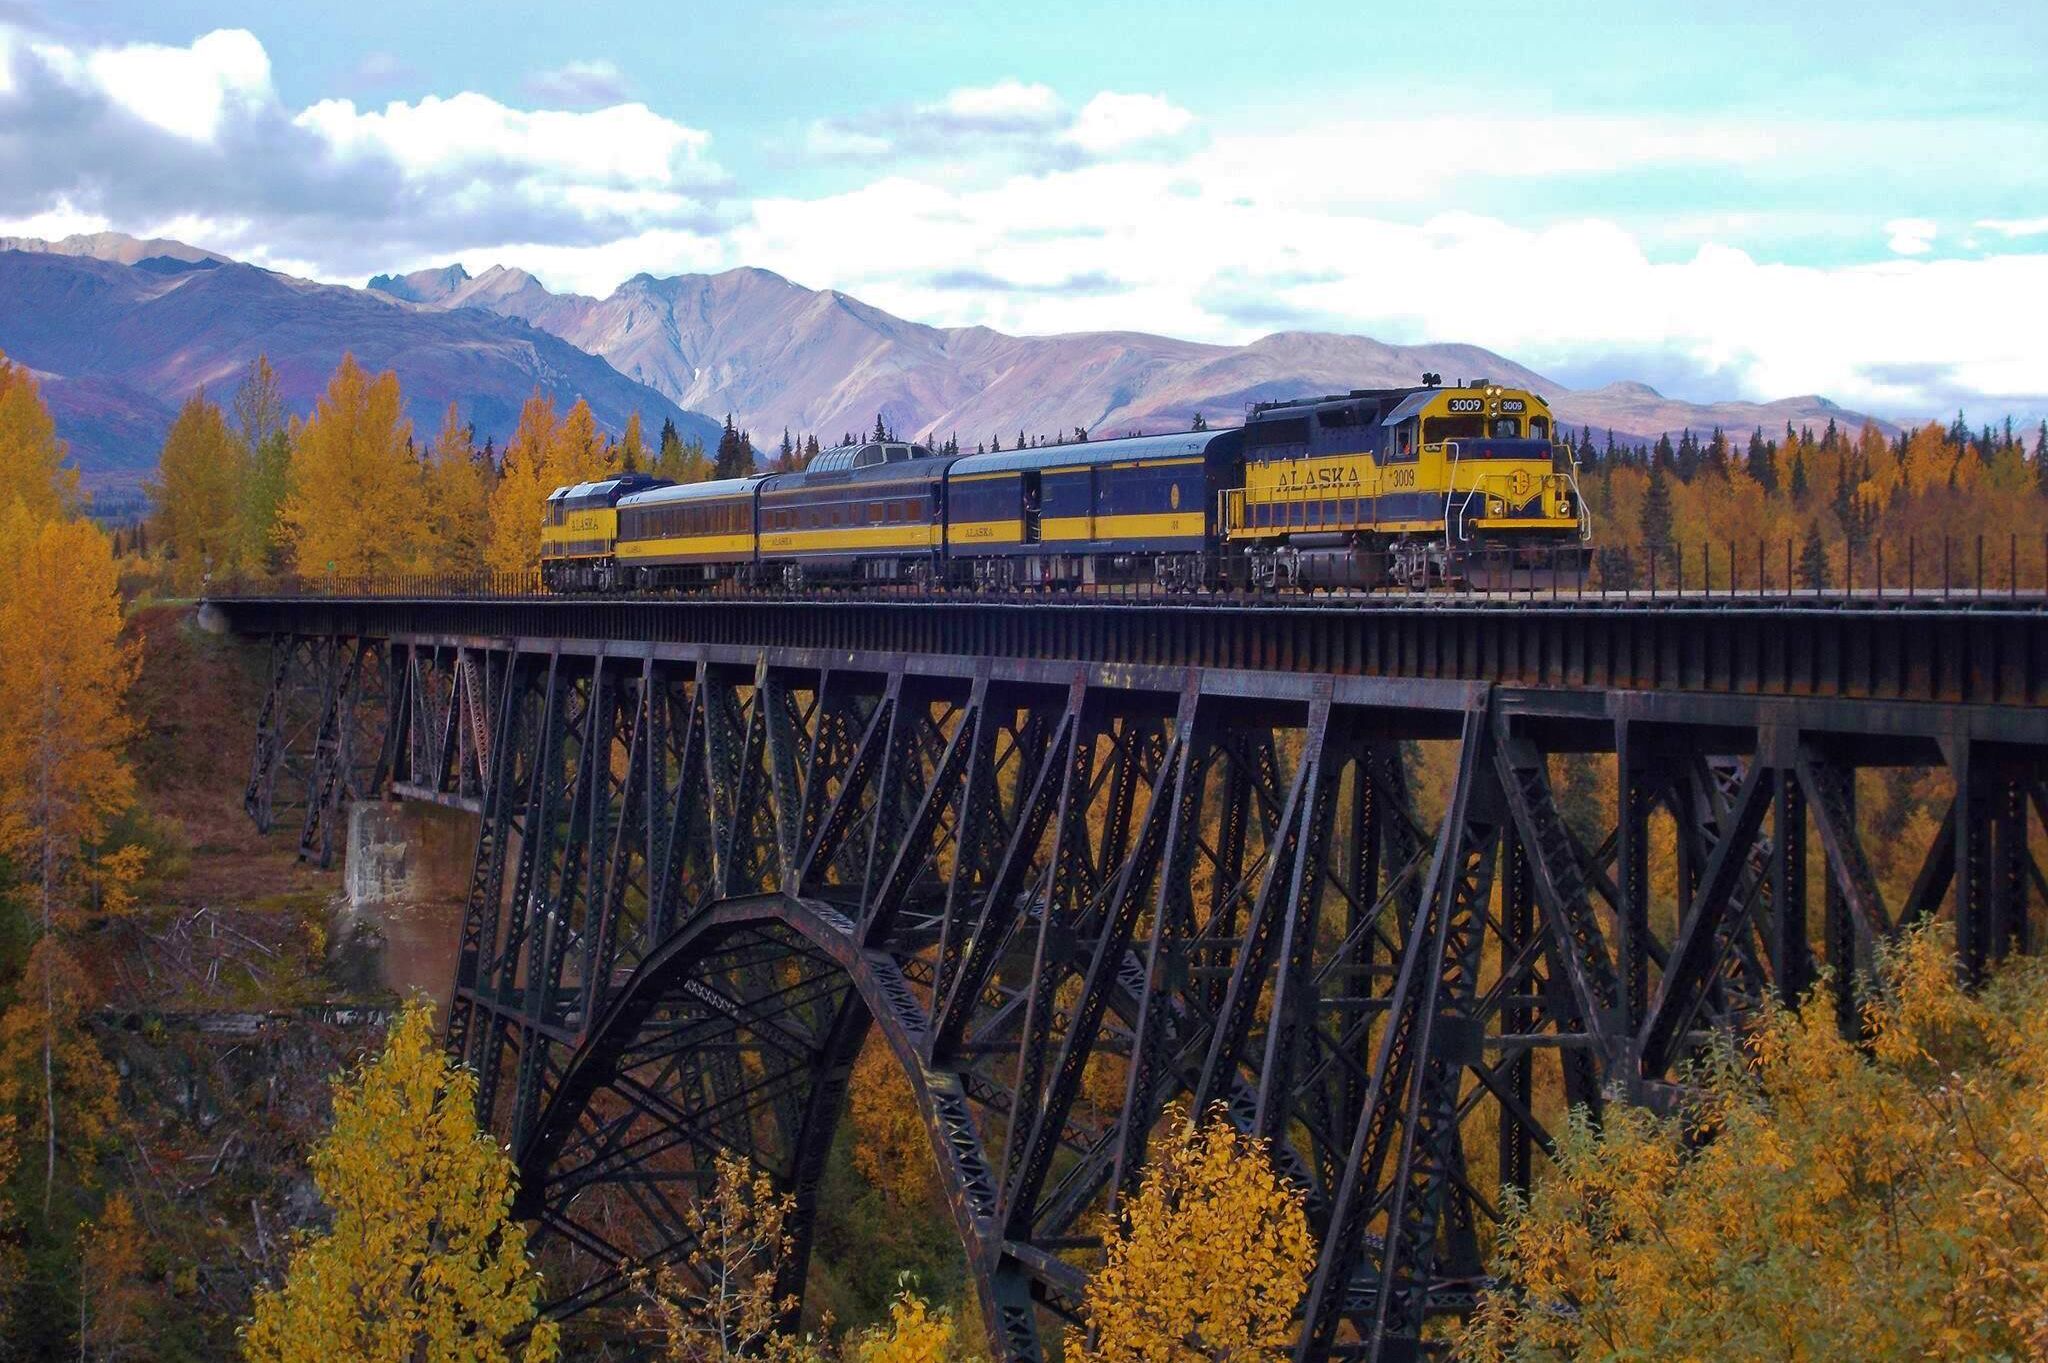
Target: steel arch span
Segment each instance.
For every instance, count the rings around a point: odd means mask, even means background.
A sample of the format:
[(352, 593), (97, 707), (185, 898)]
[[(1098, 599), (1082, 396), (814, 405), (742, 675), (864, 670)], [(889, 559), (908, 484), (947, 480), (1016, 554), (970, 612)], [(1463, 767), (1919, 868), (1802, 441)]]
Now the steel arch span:
[[(1771, 999), (1799, 998), (1829, 965), (1843, 1026), (1853, 1026), (1875, 948), (1906, 923), (1950, 914), (1968, 969), (2032, 945), (2043, 882), (2028, 842), (2048, 811), (2048, 711), (1884, 699), (1507, 687), (1487, 682), (688, 644), (392, 635), (280, 645), (277, 687), (325, 708), (311, 721), (266, 721), (252, 793), (297, 795), (331, 827), (336, 788), (462, 805), (481, 819), (449, 1027), (449, 1047), (480, 1074), (480, 1105), (521, 1166), (520, 1207), (551, 1247), (553, 1310), (573, 1315), (617, 1297), (636, 1269), (687, 1255), (686, 1209), (718, 1153), (743, 1153), (797, 1201), (789, 1290), (800, 1288), (821, 1173), (856, 1055), (876, 1030), (912, 1084), (998, 1354), (1040, 1359), (1042, 1333), (1077, 1317), (1105, 1219), (1143, 1174), (1149, 1144), (1170, 1107), (1210, 1112), (1270, 1141), (1280, 1172), (1301, 1190), (1320, 1247), (1297, 1356), (1413, 1357), (1429, 1318), (1469, 1309), (1506, 1186), (1530, 1186), (1569, 1104), (1668, 1103), (1687, 1059)], [(1858, 772), (1904, 765), (1938, 770), (1955, 795), (1909, 892), (1888, 903), (1856, 820)], [(324, 757), (294, 758), (289, 734), (335, 735)], [(1585, 797), (1585, 772), (1613, 785), (1613, 809)]]

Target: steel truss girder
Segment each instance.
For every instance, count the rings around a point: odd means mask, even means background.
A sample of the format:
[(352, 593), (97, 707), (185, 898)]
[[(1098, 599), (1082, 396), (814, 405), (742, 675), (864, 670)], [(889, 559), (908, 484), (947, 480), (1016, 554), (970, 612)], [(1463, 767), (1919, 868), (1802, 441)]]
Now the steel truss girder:
[[(357, 639), (281, 644), (255, 767), (272, 795), (289, 795), (294, 707), (318, 683), (344, 696), (350, 656), (383, 663), (353, 704), (388, 714), (378, 751), (395, 793), (475, 809), (481, 821), (449, 1026), (450, 1050), (480, 1072), (480, 1103), (521, 1164), (520, 1212), (539, 1223), (564, 1315), (603, 1305), (644, 1265), (686, 1257), (683, 1212), (719, 1152), (743, 1152), (798, 1198), (796, 1290), (819, 1179), (854, 1059), (872, 1033), (910, 1078), (998, 1353), (1036, 1359), (1042, 1319), (1076, 1317), (1096, 1222), (1136, 1186), (1167, 1105), (1203, 1110), (1270, 1139), (1279, 1171), (1302, 1188), (1320, 1248), (1297, 1356), (1414, 1354), (1428, 1317), (1465, 1309), (1483, 1280), (1478, 1228), (1502, 1207), (1501, 1184), (1540, 1177), (1558, 1092), (1571, 1102), (1668, 1101), (1687, 1056), (1832, 965), (1844, 1026), (1853, 1026), (1875, 949), (1902, 926), (1946, 911), (1976, 965), (2031, 945), (2040, 874), (2029, 852), (2044, 744), (1984, 736), (1967, 716), (1854, 711), (1765, 698), (1673, 708), (1655, 697), (1550, 696), (1493, 687), (910, 656), (397, 637), (376, 655)], [(1859, 837), (1854, 775), (1901, 754), (1952, 772), (1959, 795), (1910, 895), (1892, 913)], [(1612, 829), (1574, 827), (1554, 786), (1556, 761), (1613, 754), (1618, 810)], [(1414, 790), (1424, 751), (1453, 776), (1430, 820)], [(1649, 852), (1655, 819), (1677, 822), (1676, 878), (1661, 877)], [(1817, 840), (1824, 912), (1809, 915), (1805, 845)]]
[(375, 636), (290, 635), (272, 637), (267, 684), (243, 807), (260, 831), (269, 832), (287, 812), (299, 815), (299, 855), (325, 868), (331, 864), (336, 837), (349, 803), (381, 794), (390, 771), (386, 749), (391, 683), (386, 642)]

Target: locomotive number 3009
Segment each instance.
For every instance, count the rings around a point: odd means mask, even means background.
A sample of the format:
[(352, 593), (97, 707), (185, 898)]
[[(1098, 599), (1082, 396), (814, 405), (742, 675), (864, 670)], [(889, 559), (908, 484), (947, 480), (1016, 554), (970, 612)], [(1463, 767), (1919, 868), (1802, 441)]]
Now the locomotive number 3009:
[(1477, 398), (1450, 398), (1448, 402), (1449, 411), (1453, 413), (1475, 413), (1484, 411), (1484, 400)]

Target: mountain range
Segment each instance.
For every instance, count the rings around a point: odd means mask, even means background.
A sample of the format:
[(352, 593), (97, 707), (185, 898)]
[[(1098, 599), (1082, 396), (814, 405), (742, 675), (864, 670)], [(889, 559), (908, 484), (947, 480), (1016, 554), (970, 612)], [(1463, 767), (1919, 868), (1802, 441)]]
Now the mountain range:
[(945, 328), (904, 320), (836, 290), (811, 290), (760, 268), (662, 278), (636, 274), (603, 299), (550, 291), (526, 271), (497, 266), (473, 276), (460, 265), (373, 278), (364, 289), (308, 282), (177, 242), (104, 233), (56, 242), (0, 238), (0, 352), (34, 370), (89, 487), (131, 492), (150, 471), (176, 407), (201, 385), (225, 400), (250, 360), (267, 353), (294, 411), (307, 413), (344, 350), (371, 368), (397, 370), (417, 432), (430, 435), (452, 399), (485, 437), (505, 441), (525, 397), (537, 387), (563, 405), (585, 396), (601, 424), (616, 433), (636, 410), (652, 432), (665, 419), (711, 446), (726, 413), (770, 449), (784, 427), (832, 443), (841, 432), (869, 430), (878, 414), (895, 430), (976, 441), (1088, 429), (1098, 436), (1185, 428), (1199, 412), (1213, 425), (1232, 424), (1250, 401), (1414, 383), (1426, 369), (1454, 382), (1482, 376), (1544, 393), (1563, 422), (1634, 441), (1679, 432), (1866, 420), (1816, 395), (1763, 403), (1688, 404), (1631, 381), (1575, 391), (1489, 350), (1461, 344), (1393, 345), (1354, 335), (1282, 331), (1241, 346), (1210, 345), (1131, 331), (1017, 337), (982, 327)]
[(369, 289), (418, 304), (515, 316), (597, 355), (688, 408), (730, 415), (757, 433), (863, 431), (879, 413), (893, 429), (975, 441), (1022, 431), (1049, 435), (1079, 426), (1104, 435), (1185, 429), (1198, 411), (1214, 424), (1235, 424), (1247, 403), (1318, 393), (1413, 384), (1426, 369), (1453, 381), (1481, 376), (1541, 391), (1564, 422), (1635, 441), (1690, 427), (1699, 431), (1865, 420), (1816, 395), (1766, 403), (1687, 404), (1630, 381), (1577, 392), (1481, 347), (1457, 344), (1393, 345), (1358, 336), (1309, 332), (1277, 332), (1242, 346), (1202, 344), (1133, 331), (1015, 337), (983, 327), (943, 328), (906, 321), (835, 290), (810, 290), (766, 270), (741, 268), (714, 275), (633, 276), (604, 299), (551, 292), (526, 271), (497, 266), (473, 277), (458, 264), (369, 280)]
[(564, 408), (584, 396), (602, 426), (617, 432), (636, 410), (654, 431), (667, 418), (689, 435), (716, 442), (718, 427), (556, 336), (493, 312), (406, 306), (358, 289), (313, 283), (186, 248), (120, 239), (90, 251), (0, 249), (0, 352), (35, 372), (58, 426), (90, 488), (131, 490), (152, 470), (175, 410), (198, 388), (226, 401), (257, 354), (269, 355), (290, 409), (308, 414), (345, 351), (373, 371), (396, 370), (418, 439), (432, 437), (450, 400), (477, 426), (477, 440), (506, 441), (526, 397), (537, 387)]

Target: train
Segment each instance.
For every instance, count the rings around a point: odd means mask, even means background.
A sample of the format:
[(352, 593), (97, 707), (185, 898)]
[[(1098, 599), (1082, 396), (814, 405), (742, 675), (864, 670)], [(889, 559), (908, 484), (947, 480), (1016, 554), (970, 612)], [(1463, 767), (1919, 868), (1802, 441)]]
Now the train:
[(1252, 404), (1242, 426), (951, 455), (911, 441), (873, 440), (820, 452), (801, 470), (677, 485), (639, 472), (556, 489), (547, 499), (539, 562), (544, 586), (561, 593), (701, 590), (725, 585), (793, 591), (887, 585), (956, 590), (1080, 590), (1138, 584), (1166, 592), (1538, 586), (1584, 578), (1593, 533), (1571, 449), (1540, 394), (1480, 378), (1448, 387), (1432, 373), (1419, 385)]

